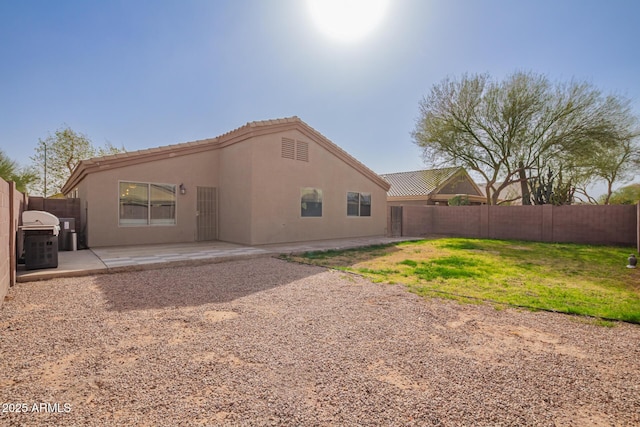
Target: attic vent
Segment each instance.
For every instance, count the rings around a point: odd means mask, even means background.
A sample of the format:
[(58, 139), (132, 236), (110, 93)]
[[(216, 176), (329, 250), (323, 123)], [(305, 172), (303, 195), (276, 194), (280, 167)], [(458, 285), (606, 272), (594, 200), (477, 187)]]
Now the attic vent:
[(286, 138), (282, 138), (282, 142), (281, 151), (282, 158), (294, 159), (295, 143), (293, 139)]
[(308, 143), (306, 142), (300, 141), (296, 141), (296, 160), (298, 160), (308, 162)]

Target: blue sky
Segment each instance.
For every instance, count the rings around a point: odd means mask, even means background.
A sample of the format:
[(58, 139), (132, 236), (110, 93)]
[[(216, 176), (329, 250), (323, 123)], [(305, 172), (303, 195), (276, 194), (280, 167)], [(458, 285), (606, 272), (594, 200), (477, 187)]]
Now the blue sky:
[(587, 80), (604, 91), (631, 97), (636, 114), (640, 114), (640, 2), (633, 0), (535, 0), (394, 0), (378, 28), (358, 43), (341, 43), (327, 37), (314, 25), (303, 0), (167, 1), (110, 0), (100, 1), (0, 0), (0, 148), (23, 167), (29, 164), (38, 140), (66, 125), (89, 136), (98, 147), (108, 141), (129, 151), (213, 137), (251, 121), (296, 115), (378, 173), (421, 169), (424, 165), (410, 135), (418, 114), (418, 103), (434, 84), (449, 76), (486, 72), (499, 79), (518, 69), (546, 74), (553, 80)]

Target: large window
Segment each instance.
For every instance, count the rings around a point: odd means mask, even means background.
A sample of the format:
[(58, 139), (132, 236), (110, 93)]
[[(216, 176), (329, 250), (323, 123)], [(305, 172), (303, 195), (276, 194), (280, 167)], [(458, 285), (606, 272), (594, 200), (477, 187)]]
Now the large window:
[(176, 186), (167, 184), (158, 184), (127, 182), (120, 182), (119, 221), (119, 225), (172, 225), (176, 223)]
[(314, 188), (301, 188), (301, 217), (322, 217), (322, 190)]
[(371, 216), (371, 193), (347, 192), (347, 216)]

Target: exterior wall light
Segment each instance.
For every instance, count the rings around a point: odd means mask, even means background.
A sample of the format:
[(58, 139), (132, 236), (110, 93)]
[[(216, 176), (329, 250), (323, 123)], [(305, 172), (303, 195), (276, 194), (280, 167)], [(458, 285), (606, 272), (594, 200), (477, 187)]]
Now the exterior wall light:
[(186, 194), (186, 188), (182, 182), (179, 186), (180, 193), (183, 195)]
[(631, 254), (628, 258), (628, 263), (627, 268), (636, 268), (637, 263), (637, 259), (634, 254)]

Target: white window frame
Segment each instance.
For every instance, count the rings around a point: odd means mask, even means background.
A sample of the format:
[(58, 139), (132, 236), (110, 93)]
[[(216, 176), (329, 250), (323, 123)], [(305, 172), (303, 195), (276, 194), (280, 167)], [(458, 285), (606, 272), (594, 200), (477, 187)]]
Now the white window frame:
[[(147, 182), (131, 180), (118, 180), (118, 201), (117, 218), (119, 227), (156, 227), (177, 226), (178, 199), (178, 188), (177, 184), (169, 183)], [(123, 223), (123, 218), (121, 218), (120, 208), (122, 199), (121, 192), (121, 186), (123, 183), (141, 185), (147, 185), (147, 216), (146, 220), (142, 219), (125, 219), (125, 221), (131, 221)], [(174, 218), (171, 220), (156, 220), (152, 223), (151, 212), (151, 187), (152, 185), (173, 187), (174, 199)]]
[[(348, 218), (367, 218), (371, 217), (372, 196), (370, 192), (347, 191), (346, 196), (347, 210), (346, 214)], [(358, 194), (358, 214), (349, 214), (349, 194)], [(363, 195), (369, 197), (369, 215), (362, 215)]]

